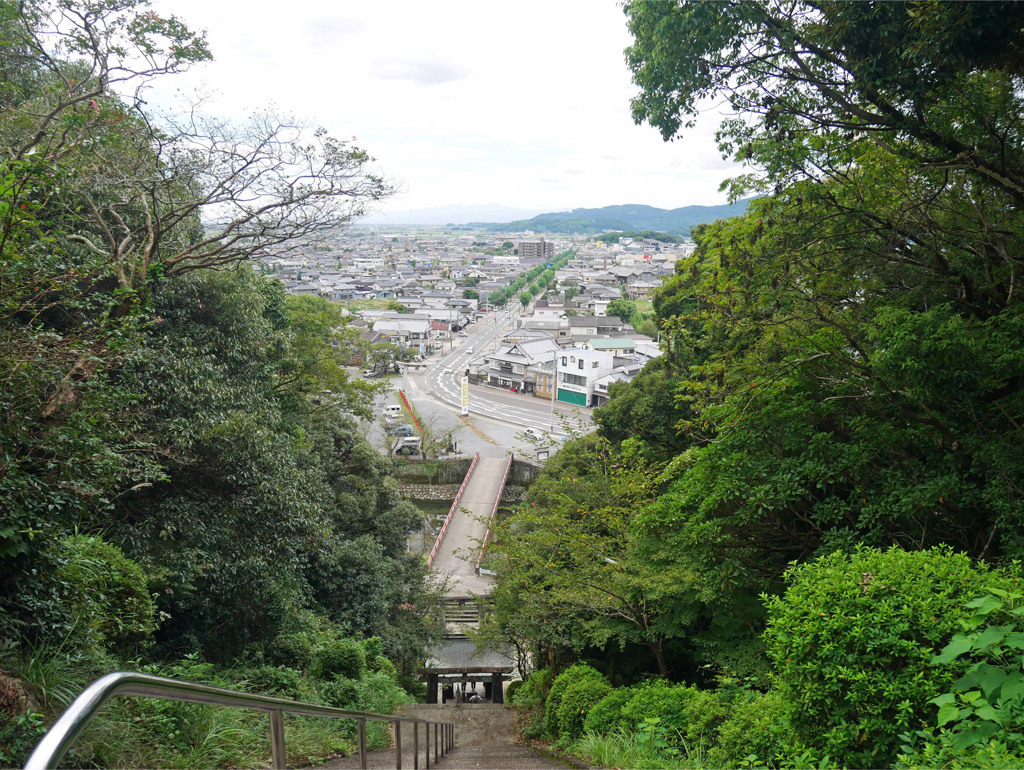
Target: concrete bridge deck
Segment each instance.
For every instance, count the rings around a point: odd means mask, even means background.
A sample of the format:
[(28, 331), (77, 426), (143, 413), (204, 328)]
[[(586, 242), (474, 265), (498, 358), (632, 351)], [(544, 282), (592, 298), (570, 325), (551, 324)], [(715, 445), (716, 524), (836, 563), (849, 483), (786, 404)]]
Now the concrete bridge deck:
[(458, 509), (454, 512), (446, 533), (436, 554), (431, 569), (435, 574), (449, 576), (449, 586), (446, 594), (450, 597), (486, 596), (490, 593), (493, 577), (476, 575), (476, 561), (487, 530), (490, 516), (503, 491), (505, 470), (509, 462), (509, 455), (480, 457), (466, 486)]

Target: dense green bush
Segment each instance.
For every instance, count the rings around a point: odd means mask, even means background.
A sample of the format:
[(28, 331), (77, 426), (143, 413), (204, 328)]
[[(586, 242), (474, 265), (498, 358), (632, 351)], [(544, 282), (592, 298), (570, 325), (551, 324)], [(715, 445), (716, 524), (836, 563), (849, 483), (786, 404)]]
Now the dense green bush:
[(156, 627), (154, 600), (148, 590), (146, 577), (138, 564), (125, 556), (120, 549), (95, 536), (75, 535), (64, 539), (58, 544), (56, 554), (59, 564), (55, 574), (64, 607), (71, 617), (73, 628), (72, 638), (83, 644), (126, 655), (135, 653), (148, 642)]
[[(307, 700), (311, 694), (308, 683), (299, 670), (283, 666), (262, 666), (243, 670), (238, 672), (242, 679), (238, 684), (245, 689), (253, 693), (277, 696), (300, 700)], [(199, 681), (198, 677), (186, 677), (192, 681)]]
[(314, 635), (306, 631), (279, 634), (267, 647), (266, 656), (269, 662), (274, 664), (309, 671), (315, 661)]
[(943, 548), (910, 553), (894, 548), (884, 551), (860, 547), (851, 554), (836, 553), (788, 570), (789, 588), (783, 596), (768, 599), (769, 620), (765, 638), (776, 667), (779, 692), (784, 701), (796, 748), (803, 746), (850, 767), (878, 767), (891, 764), (897, 754), (899, 734), (933, 723), (934, 708), (929, 701), (948, 689), (966, 668), (962, 661), (940, 666), (929, 665), (934, 655), (960, 627), (967, 602), (991, 589), (1008, 588), (1018, 582)]
[(548, 693), (545, 705), (545, 722), (548, 733), (553, 736), (559, 736), (559, 709), (565, 693), (572, 684), (587, 679), (607, 682), (603, 674), (585, 663), (572, 666), (555, 678)]
[(514, 705), (527, 706), (539, 706), (543, 705), (551, 688), (552, 678), (550, 669), (545, 668), (534, 672), (525, 680), (521, 684), (509, 698)]
[(43, 715), (32, 712), (20, 716), (8, 718), (6, 714), (0, 713), (0, 767), (18, 767), (24, 764), (35, 747), (46, 731)]
[(359, 706), (361, 693), (358, 681), (342, 677), (338, 677), (333, 680), (321, 683), (318, 688), (318, 693), (323, 701), (329, 705), (339, 708), (358, 710)]
[(603, 735), (607, 735), (619, 727), (622, 716), (622, 710), (625, 705), (633, 696), (633, 691), (629, 688), (616, 688), (604, 696), (588, 713), (584, 725), (586, 731)]
[(552, 677), (550, 669), (545, 668), (534, 672), (514, 689), (510, 687), (509, 701), (519, 707), (519, 729), (523, 736), (530, 739), (541, 737), (545, 731), (545, 700), (551, 687)]
[(730, 708), (724, 697), (717, 691), (701, 690), (692, 690), (689, 697), (684, 700), (683, 712), (686, 726), (683, 731), (683, 737), (690, 742), (703, 742), (709, 746), (716, 741), (718, 732), (722, 724), (726, 721), (730, 714)]
[(366, 668), (366, 655), (362, 645), (358, 640), (340, 639), (330, 641), (315, 651), (313, 667), (314, 673), (318, 678), (329, 679), (340, 676), (358, 680), (363, 674)]
[(585, 720), (590, 710), (607, 695), (613, 688), (603, 679), (589, 677), (570, 684), (563, 695), (558, 711), (558, 728), (560, 735), (574, 739), (579, 737), (583, 733)]
[(686, 728), (686, 705), (695, 691), (687, 686), (674, 684), (661, 680), (653, 680), (632, 688), (632, 696), (622, 707), (620, 721), (622, 728), (634, 733), (646, 719), (660, 719), (659, 724), (669, 731), (683, 735)]
[(508, 703), (515, 703), (514, 699), (516, 694), (524, 684), (524, 680), (511, 680), (508, 684), (505, 690), (505, 698)]
[(751, 756), (756, 757), (755, 766), (769, 766), (782, 750), (781, 736), (784, 729), (784, 704), (777, 691), (766, 694), (749, 693), (734, 700), (727, 718), (718, 728), (716, 741), (708, 753), (708, 765), (715, 767), (738, 767)]

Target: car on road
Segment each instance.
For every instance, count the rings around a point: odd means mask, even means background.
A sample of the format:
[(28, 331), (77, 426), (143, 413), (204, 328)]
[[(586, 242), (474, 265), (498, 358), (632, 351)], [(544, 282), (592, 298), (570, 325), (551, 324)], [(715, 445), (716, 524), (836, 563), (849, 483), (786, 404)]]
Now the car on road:
[(362, 370), (362, 378), (375, 378), (381, 376), (381, 373), (375, 370)]
[(524, 429), (524, 433), (528, 439), (535, 440), (546, 440), (547, 438), (546, 434), (542, 431), (535, 428), (529, 427)]
[(403, 423), (394, 427), (389, 431), (389, 435), (407, 437), (413, 436), (414, 431), (412, 425), (407, 423)]
[(443, 374), (451, 374), (452, 372), (452, 368), (450, 367), (445, 367), (443, 371)]
[(422, 452), (421, 440), (420, 437), (406, 437), (401, 440), (394, 450), (395, 454), (417, 454)]
[(463, 337), (467, 337), (469, 336), (467, 332), (463, 331), (459, 331), (456, 336)]

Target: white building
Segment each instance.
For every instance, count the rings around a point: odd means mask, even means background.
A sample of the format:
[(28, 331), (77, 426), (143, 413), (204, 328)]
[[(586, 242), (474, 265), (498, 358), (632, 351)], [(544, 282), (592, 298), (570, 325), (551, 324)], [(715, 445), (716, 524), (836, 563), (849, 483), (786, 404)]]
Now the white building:
[(609, 375), (615, 367), (613, 354), (609, 351), (589, 350), (579, 347), (563, 349), (559, 354), (557, 369), (557, 398), (559, 402), (581, 406), (593, 406), (595, 402), (595, 388), (597, 381)]

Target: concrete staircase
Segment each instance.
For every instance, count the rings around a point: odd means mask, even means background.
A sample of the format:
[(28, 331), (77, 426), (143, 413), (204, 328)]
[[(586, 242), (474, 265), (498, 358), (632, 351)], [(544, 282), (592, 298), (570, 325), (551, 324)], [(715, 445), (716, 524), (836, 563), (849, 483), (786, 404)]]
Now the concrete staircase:
[(447, 630), (446, 639), (451, 640), (464, 640), (468, 638), (464, 631), (463, 626), (478, 627), (480, 621), (478, 600), (473, 599), (449, 598), (444, 601), (444, 618)]
[[(433, 747), (431, 751), (430, 766), (439, 770), (454, 770), (464, 768), (522, 770), (565, 770), (566, 764), (538, 752), (526, 745), (516, 743), (517, 735), (517, 710), (513, 707), (488, 704), (465, 704), (461, 706), (421, 704), (404, 708), (402, 714), (422, 718), (455, 723), (455, 748), (435, 764)], [(396, 767), (394, 748), (385, 751), (369, 752), (367, 767), (376, 769)], [(358, 756), (333, 761), (321, 766), (326, 770), (349, 770), (359, 767)], [(413, 769), (411, 737), (407, 735), (408, 726), (403, 732), (403, 770)], [(424, 770), (423, 744), (421, 736), (419, 767)]]

